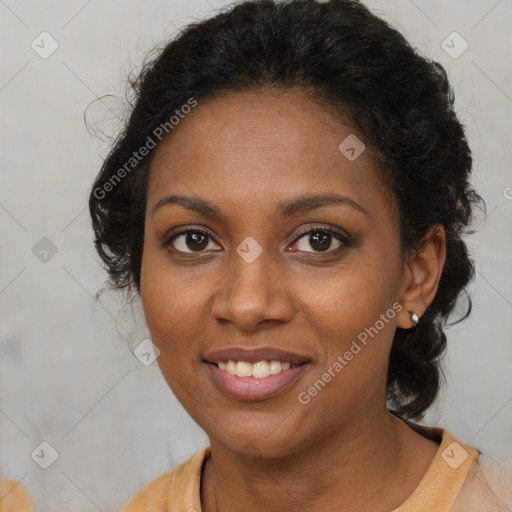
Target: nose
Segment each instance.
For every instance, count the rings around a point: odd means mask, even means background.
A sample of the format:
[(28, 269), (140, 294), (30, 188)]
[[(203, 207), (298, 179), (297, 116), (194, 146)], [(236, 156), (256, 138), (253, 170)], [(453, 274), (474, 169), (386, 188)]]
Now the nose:
[(276, 269), (270, 266), (270, 259), (264, 252), (257, 259), (249, 263), (235, 253), (232, 259), (230, 270), (218, 284), (218, 289), (214, 296), (212, 307), (212, 313), (215, 319), (222, 323), (230, 322), (245, 331), (255, 331), (270, 323), (278, 322), (282, 323), (289, 322), (293, 316), (294, 310), (293, 292)]

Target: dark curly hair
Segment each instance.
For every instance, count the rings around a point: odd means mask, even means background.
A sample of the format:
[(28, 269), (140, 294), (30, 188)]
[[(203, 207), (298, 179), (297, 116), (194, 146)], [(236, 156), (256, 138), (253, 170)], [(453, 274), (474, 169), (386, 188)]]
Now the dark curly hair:
[(437, 396), (443, 375), (440, 361), (447, 345), (443, 327), (462, 296), (466, 298), (466, 312), (455, 323), (467, 318), (472, 308), (467, 286), (474, 277), (474, 265), (462, 236), (473, 231), (469, 229), (476, 205), (486, 205), (470, 184), (472, 157), (463, 128), (454, 111), (454, 94), (443, 67), (412, 48), (402, 35), (357, 0), (332, 0), (321, 3), (311, 0), (295, 0), (284, 3), (271, 0), (253, 0), (233, 5), (209, 19), (192, 23), (147, 60), (137, 77), (130, 81), (130, 117), (104, 162), (91, 190), (89, 205), (97, 250), (109, 275), (111, 289), (139, 293), (148, 174), (154, 150), (133, 162), (134, 152), (145, 145), (157, 127), (164, 123), (193, 97), (197, 102), (229, 92), (260, 91), (266, 87), (282, 91), (298, 89), (335, 116), (352, 121), (377, 162), (381, 178), (399, 211), (402, 255), (408, 250), (420, 250), (430, 229), (438, 223), (445, 228), (447, 256), (436, 296), (415, 329), (397, 329), (390, 354), (387, 389), (391, 412), (405, 420), (422, 418)]

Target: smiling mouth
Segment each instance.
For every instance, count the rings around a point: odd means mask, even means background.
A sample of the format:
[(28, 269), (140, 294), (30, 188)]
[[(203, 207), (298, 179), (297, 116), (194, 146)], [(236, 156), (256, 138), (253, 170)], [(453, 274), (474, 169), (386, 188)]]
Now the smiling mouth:
[(231, 398), (244, 401), (254, 401), (267, 399), (283, 392), (294, 384), (306, 371), (311, 366), (312, 360), (308, 355), (281, 349), (276, 347), (268, 346), (255, 347), (251, 348), (231, 346), (204, 354), (202, 360), (208, 370), (208, 374), (217, 388)]
[(276, 375), (300, 365), (291, 363), (287, 361), (269, 360), (264, 360), (253, 363), (245, 361), (227, 360), (229, 361), (219, 361), (215, 363), (220, 370), (224, 371), (233, 376), (243, 377), (266, 378), (272, 375)]
[(241, 401), (253, 402), (265, 400), (282, 393), (298, 381), (310, 365), (308, 361), (293, 365), (287, 361), (269, 360), (264, 360), (253, 363), (242, 361), (227, 360), (216, 363), (204, 361), (211, 377), (216, 387), (229, 397)]

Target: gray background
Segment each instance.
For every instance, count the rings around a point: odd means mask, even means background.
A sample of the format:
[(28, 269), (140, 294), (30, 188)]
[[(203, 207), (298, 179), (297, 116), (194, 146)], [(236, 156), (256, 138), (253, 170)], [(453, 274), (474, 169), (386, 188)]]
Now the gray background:
[[(133, 314), (114, 297), (106, 295), (99, 301), (93, 297), (106, 278), (97, 262), (86, 204), (90, 185), (107, 151), (107, 144), (86, 131), (82, 116), (93, 99), (106, 94), (123, 97), (126, 74), (138, 68), (146, 52), (186, 23), (208, 16), (227, 2), (211, 0), (156, 0), (146, 3), (129, 0), (52, 1), (0, 0), (0, 38), (2, 60), (0, 73), (1, 153), (0, 220), (1, 224), (0, 289), (1, 321), (0, 344), (0, 476), (21, 480), (32, 495), (39, 511), (116, 511), (147, 482), (181, 462), (207, 443), (206, 436), (190, 419), (168, 389), (155, 364), (145, 367), (128, 349), (147, 336), (137, 303)], [(510, 258), (512, 231), (512, 189), (510, 123), (512, 112), (512, 68), (510, 64), (512, 4), (509, 0), (400, 0), (370, 0), (366, 3), (386, 18), (417, 47), (445, 66), (455, 88), (457, 109), (475, 156), (476, 186), (487, 202), (489, 215), (479, 223), (479, 232), (469, 240), (477, 263), (477, 279), (472, 287), (475, 309), (470, 319), (448, 331), (447, 388), (424, 423), (447, 427), (456, 437), (507, 463), (512, 462), (512, 276)], [(114, 114), (120, 103), (111, 97), (88, 108), (89, 127), (102, 137), (116, 128)], [(39, 468), (30, 455), (42, 440), (51, 444), (60, 455), (48, 469)], [(469, 48), (456, 59), (448, 55), (440, 44), (455, 30), (469, 43)], [(60, 46), (45, 60), (30, 45), (44, 31), (48, 31)], [(43, 236), (52, 241), (58, 251), (44, 263), (32, 251)]]

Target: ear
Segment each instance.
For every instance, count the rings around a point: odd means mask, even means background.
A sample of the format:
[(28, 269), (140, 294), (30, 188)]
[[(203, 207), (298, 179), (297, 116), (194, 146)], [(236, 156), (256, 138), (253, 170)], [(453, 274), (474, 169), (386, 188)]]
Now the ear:
[(397, 316), (397, 326), (404, 329), (411, 329), (414, 325), (411, 319), (411, 313), (414, 312), (421, 318), (426, 310), (433, 300), (437, 291), (446, 258), (446, 248), (445, 231), (442, 225), (435, 225), (428, 232), (424, 239), (424, 244), (419, 252), (408, 252), (404, 266), (403, 281), (399, 301), (403, 308)]

